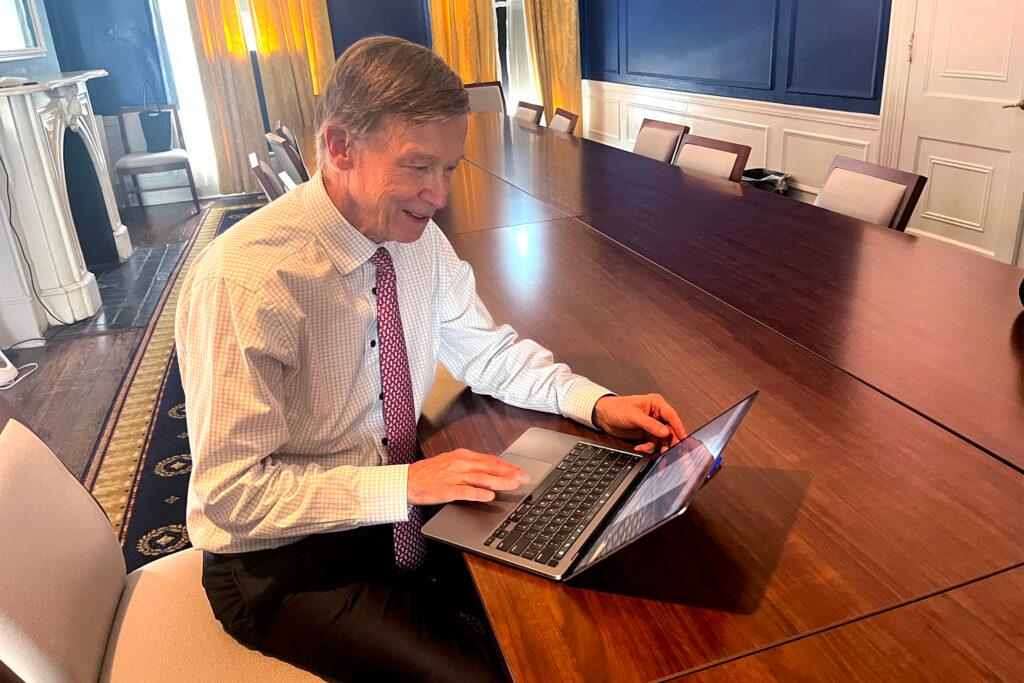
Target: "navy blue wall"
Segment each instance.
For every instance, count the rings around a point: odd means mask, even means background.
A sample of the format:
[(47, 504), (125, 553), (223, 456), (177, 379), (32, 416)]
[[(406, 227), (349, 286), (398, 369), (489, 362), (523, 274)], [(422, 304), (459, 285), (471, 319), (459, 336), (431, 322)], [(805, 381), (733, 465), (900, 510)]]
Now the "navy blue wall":
[(327, 5), (335, 54), (339, 55), (352, 44), (363, 37), (378, 34), (392, 35), (431, 47), (428, 0), (327, 0)]
[(871, 113), (879, 112), (891, 0), (718, 0), (712, 3), (699, 0), (580, 0), (583, 78), (798, 105)]
[(46, 54), (42, 57), (4, 62), (0, 62), (0, 75), (9, 75), (27, 77), (32, 79), (55, 74), (61, 71), (50, 28), (45, 5), (42, 0), (37, 0), (36, 5), (43, 34), (44, 44), (46, 48)]
[(166, 94), (148, 0), (46, 0), (50, 23), (61, 67), (65, 71), (104, 69), (110, 73), (108, 77), (89, 81), (89, 90), (95, 111), (101, 115), (115, 115), (121, 106), (142, 105), (144, 83), (148, 80), (152, 82), (158, 101), (166, 101)]

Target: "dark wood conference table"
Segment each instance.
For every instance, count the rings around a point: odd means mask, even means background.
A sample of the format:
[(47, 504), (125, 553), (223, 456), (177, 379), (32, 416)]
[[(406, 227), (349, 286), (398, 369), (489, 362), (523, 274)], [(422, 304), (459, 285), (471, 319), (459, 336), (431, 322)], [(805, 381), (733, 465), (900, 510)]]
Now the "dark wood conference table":
[[(829, 638), (853, 638), (865, 665), (887, 666), (869, 638), (910, 632), (925, 608), (1004, 577), (1017, 577), (1024, 558), (1024, 480), (1020, 473), (756, 319), (577, 219), (548, 216), (550, 209), (573, 214), (520, 186), (495, 184), (467, 164), (455, 175), (451, 205), (436, 217), (458, 253), (475, 267), (479, 292), (495, 317), (548, 347), (575, 370), (621, 393), (659, 391), (678, 409), (687, 425), (694, 428), (757, 387), (763, 393), (726, 453), (726, 467), (685, 516), (568, 584), (557, 584), (476, 557), (466, 558), (511, 673), (518, 680), (647, 680), (699, 671), (702, 675), (758, 657), (784, 657), (797, 669), (848, 668)], [(618, 443), (556, 416), (526, 411), (465, 391), (421, 438), (428, 456), (460, 446), (497, 454), (528, 427), (538, 426)], [(989, 661), (991, 648), (980, 641), (1007, 623), (1000, 611), (1024, 612), (1024, 595), (1010, 588), (993, 597), (956, 603), (976, 624), (945, 623), (947, 637), (965, 643), (959, 660), (1000, 672), (1024, 662), (1024, 642), (1012, 629), (1003, 633), (1009, 650)], [(950, 656), (935, 639), (936, 654), (918, 653), (918, 670), (939, 672)], [(481, 186), (495, 192), (481, 208)]]
[(685, 175), (680, 169), (592, 141), (552, 131), (494, 113), (471, 114), (465, 155), (469, 161), (569, 216), (575, 216), (607, 236), (743, 312), (848, 373), (976, 445), (1019, 468), (1024, 467), (1024, 321), (1017, 293), (1024, 271), (931, 239), (900, 233), (736, 183)]

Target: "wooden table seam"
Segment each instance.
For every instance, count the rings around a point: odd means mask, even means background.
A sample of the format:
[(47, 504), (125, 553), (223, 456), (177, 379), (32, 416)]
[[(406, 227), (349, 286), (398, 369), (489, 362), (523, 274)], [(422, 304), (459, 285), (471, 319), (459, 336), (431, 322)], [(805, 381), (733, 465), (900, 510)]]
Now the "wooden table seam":
[(660, 683), (677, 680), (686, 676), (704, 671), (741, 659), (815, 636), (933, 598), (1020, 568), (1024, 566), (1024, 561), (1022, 561), (958, 583), (950, 586), (932, 591), (913, 598), (884, 607), (853, 617), (804, 632), (749, 650), (655, 679), (651, 683)]

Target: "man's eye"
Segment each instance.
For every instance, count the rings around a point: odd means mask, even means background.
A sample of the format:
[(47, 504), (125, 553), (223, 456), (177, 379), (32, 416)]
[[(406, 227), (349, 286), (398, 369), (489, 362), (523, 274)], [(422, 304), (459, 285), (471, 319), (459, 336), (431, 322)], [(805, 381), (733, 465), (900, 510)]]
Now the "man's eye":
[(418, 172), (425, 172), (429, 170), (429, 166), (412, 165), (410, 168)]

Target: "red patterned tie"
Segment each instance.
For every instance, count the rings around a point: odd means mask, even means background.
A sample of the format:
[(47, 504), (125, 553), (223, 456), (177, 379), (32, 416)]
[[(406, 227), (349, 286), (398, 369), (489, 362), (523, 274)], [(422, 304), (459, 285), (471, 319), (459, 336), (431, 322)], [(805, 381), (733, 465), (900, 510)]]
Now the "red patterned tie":
[[(381, 246), (370, 259), (377, 269), (376, 285), (380, 351), (381, 377), (384, 399), (384, 413), (390, 464), (406, 464), (415, 461), (417, 449), (416, 420), (409, 362), (399, 308), (395, 271), (389, 252)], [(422, 564), (425, 554), (425, 545), (421, 530), (424, 518), (420, 506), (411, 506), (408, 521), (394, 524), (394, 550), (396, 566), (400, 572), (412, 572)]]

